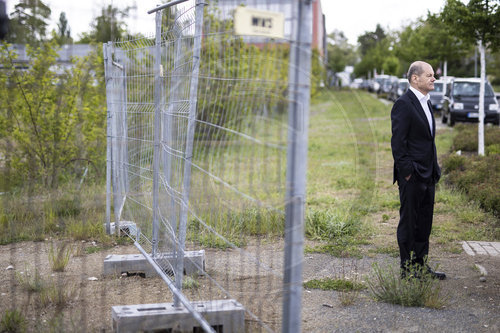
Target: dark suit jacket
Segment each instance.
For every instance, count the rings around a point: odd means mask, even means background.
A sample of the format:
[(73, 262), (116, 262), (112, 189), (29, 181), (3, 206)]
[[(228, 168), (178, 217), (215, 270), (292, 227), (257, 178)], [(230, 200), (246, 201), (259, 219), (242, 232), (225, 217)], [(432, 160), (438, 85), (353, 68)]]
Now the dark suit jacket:
[[(410, 89), (396, 101), (392, 109), (391, 113), (392, 133), (391, 144), (394, 161), (394, 171), (393, 182), (395, 182), (401, 177), (406, 177), (411, 174), (421, 181), (437, 183), (441, 175), (441, 171), (437, 161), (437, 156), (435, 142), (435, 121), (432, 116), (432, 124), (433, 130), (431, 134), (427, 118), (418, 99), (412, 91)], [(432, 113), (432, 108), (429, 102), (429, 108)]]

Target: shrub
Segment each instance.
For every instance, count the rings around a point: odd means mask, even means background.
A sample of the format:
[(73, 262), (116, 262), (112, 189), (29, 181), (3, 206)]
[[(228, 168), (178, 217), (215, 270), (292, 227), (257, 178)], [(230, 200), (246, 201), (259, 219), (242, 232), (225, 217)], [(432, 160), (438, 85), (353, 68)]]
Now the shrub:
[[(476, 152), (478, 147), (478, 132), (477, 125), (473, 124), (460, 124), (455, 127), (458, 133), (453, 140), (452, 150), (458, 151), (459, 150), (471, 152)], [(498, 144), (500, 141), (500, 128), (497, 126), (492, 126), (490, 127), (486, 126), (484, 131), (485, 149), (487, 151), (491, 149), (493, 153), (498, 152)], [(488, 147), (497, 145), (497, 148), (493, 147), (494, 148), (488, 148)]]
[(497, 188), (500, 188), (500, 155), (480, 156), (474, 156), (458, 159), (456, 155), (451, 155), (443, 161), (444, 170), (447, 172), (447, 181), (465, 193), (470, 199), (478, 202), (482, 208), (496, 215), (500, 215), (500, 193)]
[(452, 154), (453, 155), (450, 155), (443, 161), (442, 166), (443, 170), (448, 173), (452, 172), (456, 170), (463, 170), (464, 167), (466, 162), (466, 158), (463, 156)]

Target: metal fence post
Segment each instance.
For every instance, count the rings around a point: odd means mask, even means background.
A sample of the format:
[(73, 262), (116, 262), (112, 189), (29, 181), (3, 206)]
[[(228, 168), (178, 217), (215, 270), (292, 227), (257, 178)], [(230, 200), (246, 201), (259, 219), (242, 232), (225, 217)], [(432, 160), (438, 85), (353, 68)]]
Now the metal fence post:
[(154, 69), (154, 73), (155, 77), (154, 82), (154, 102), (155, 106), (154, 121), (154, 141), (153, 164), (153, 200), (152, 213), (153, 217), (152, 236), (152, 253), (153, 259), (157, 254), (159, 235), (159, 166), (160, 154), (161, 106), (161, 29), (161, 11), (157, 11), (155, 15), (156, 30), (155, 34)]
[(289, 69), (289, 97), (290, 101), (289, 114), (289, 125), (287, 167), (287, 189), (285, 214), (285, 259), (283, 313), (282, 333), (301, 332), (301, 330), (303, 241), (304, 243), (304, 214), (306, 186), (307, 139), (310, 93), (311, 50), (312, 28), (312, 0), (292, 0), (292, 30)]
[[(177, 129), (174, 125), (174, 112), (178, 111), (179, 93), (182, 89), (181, 85), (182, 81), (180, 78), (180, 69), (182, 61), (182, 32), (178, 30), (174, 43), (174, 52), (173, 69), (171, 73), (169, 90), (168, 95), (168, 105), (163, 124), (163, 140), (170, 151), (164, 153), (164, 160), (163, 158), (165, 181), (167, 184), (167, 191), (170, 191), (169, 221), (174, 239), (177, 233), (178, 225), (177, 212), (175, 200), (174, 181), (172, 167), (173, 160), (172, 155), (174, 150), (175, 138), (177, 134), (173, 131)], [(171, 242), (174, 257), (176, 252), (175, 246), (175, 242)]]
[[(110, 224), (111, 216), (111, 132), (111, 99), (108, 96), (107, 100), (107, 121), (106, 138), (107, 142), (106, 159), (106, 232), (108, 235), (111, 234), (111, 228)], [(108, 53), (108, 44), (104, 42), (103, 47), (104, 64), (106, 83), (106, 95), (111, 97), (110, 86), (110, 64), (111, 58)]]
[[(182, 291), (182, 285), (184, 265), (184, 251), (186, 235), (188, 208), (190, 191), (191, 173), (191, 167), (193, 148), (194, 135), (196, 122), (198, 81), (200, 61), (202, 35), (203, 17), (203, 12), (205, 3), (201, 0), (196, 0), (195, 19), (195, 29), (193, 51), (192, 61), (193, 61), (190, 87), (188, 124), (187, 128), (185, 157), (183, 187), (183, 195), (180, 214), (179, 225), (179, 248), (176, 252), (177, 256), (176, 269), (176, 287)], [(174, 298), (174, 306), (178, 305), (179, 301)]]

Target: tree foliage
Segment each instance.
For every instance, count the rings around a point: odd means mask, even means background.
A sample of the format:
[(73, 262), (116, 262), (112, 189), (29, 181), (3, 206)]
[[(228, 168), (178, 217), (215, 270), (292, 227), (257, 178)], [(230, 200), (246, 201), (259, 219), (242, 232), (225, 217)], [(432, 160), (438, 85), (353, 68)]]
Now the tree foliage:
[(369, 76), (374, 71), (378, 73), (384, 72), (386, 74), (397, 75), (399, 70), (399, 64), (396, 64), (397, 60), (394, 56), (393, 46), (394, 42), (394, 38), (386, 33), (378, 24), (374, 32), (367, 32), (358, 38), (360, 53), (362, 57), (361, 61), (355, 66), (354, 70), (355, 76)]
[(446, 4), (441, 14), (442, 22), (449, 27), (449, 32), (464, 42), (474, 46), (478, 41), (482, 41), (485, 47), (497, 50), (500, 46), (500, 0), (470, 0), (467, 5), (458, 0), (447, 0)]
[(129, 7), (120, 9), (110, 4), (109, 6), (101, 8), (101, 14), (95, 18), (91, 24), (91, 31), (89, 32), (83, 33), (82, 37), (79, 42), (82, 43), (89, 43), (93, 42), (100, 43), (105, 43), (109, 41), (115, 41), (123, 39), (127, 36), (127, 26), (124, 20), (128, 15), (129, 11), (133, 8)]
[(5, 164), (11, 177), (11, 185), (19, 184), (27, 180), (49, 187), (56, 187), (60, 181), (72, 174), (77, 166), (90, 165), (98, 172), (103, 166), (103, 159), (105, 147), (105, 119), (104, 98), (102, 84), (97, 79), (103, 58), (95, 54), (74, 62), (73, 67), (67, 69), (57, 66), (56, 62), (58, 46), (56, 40), (43, 43), (37, 48), (27, 46), (27, 53), (31, 60), (27, 71), (22, 71), (15, 68), (13, 64), (14, 53), (4, 44), (0, 50), (0, 62), (4, 69), (0, 73), (0, 88), (2, 100), (0, 107), (0, 152), (7, 160)]
[(329, 42), (327, 46), (328, 50), (328, 58), (327, 69), (335, 73), (343, 71), (347, 65), (354, 65), (357, 59), (357, 55), (353, 46), (349, 44), (347, 39), (344, 35), (342, 31), (338, 31), (336, 30), (328, 35), (328, 40)]
[(7, 41), (10, 43), (37, 45), (46, 38), (48, 21), (52, 10), (41, 0), (21, 0), (15, 7), (15, 9), (11, 16), (9, 31), (7, 35)]
[(73, 40), (71, 36), (71, 30), (68, 23), (65, 12), (61, 12), (60, 16), (59, 17), (59, 21), (57, 24), (58, 30), (57, 28), (56, 38), (59, 45), (68, 44), (72, 44)]

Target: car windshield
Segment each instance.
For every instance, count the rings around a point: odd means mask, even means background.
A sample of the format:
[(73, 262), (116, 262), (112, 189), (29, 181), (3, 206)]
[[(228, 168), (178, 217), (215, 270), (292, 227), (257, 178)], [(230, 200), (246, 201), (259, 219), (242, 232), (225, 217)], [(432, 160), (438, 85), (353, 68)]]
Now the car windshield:
[(400, 82), (402, 83), (399, 83), (399, 88), (404, 90), (407, 89), (408, 83), (404, 82)]
[[(455, 82), (453, 85), (454, 95), (475, 97), (479, 96), (480, 84), (477, 82)], [(485, 96), (490, 97), (494, 96), (491, 86), (487, 83), (485, 85)]]
[(437, 92), (439, 93), (443, 92), (443, 83), (436, 83), (435, 81), (434, 85), (434, 89), (433, 92)]

